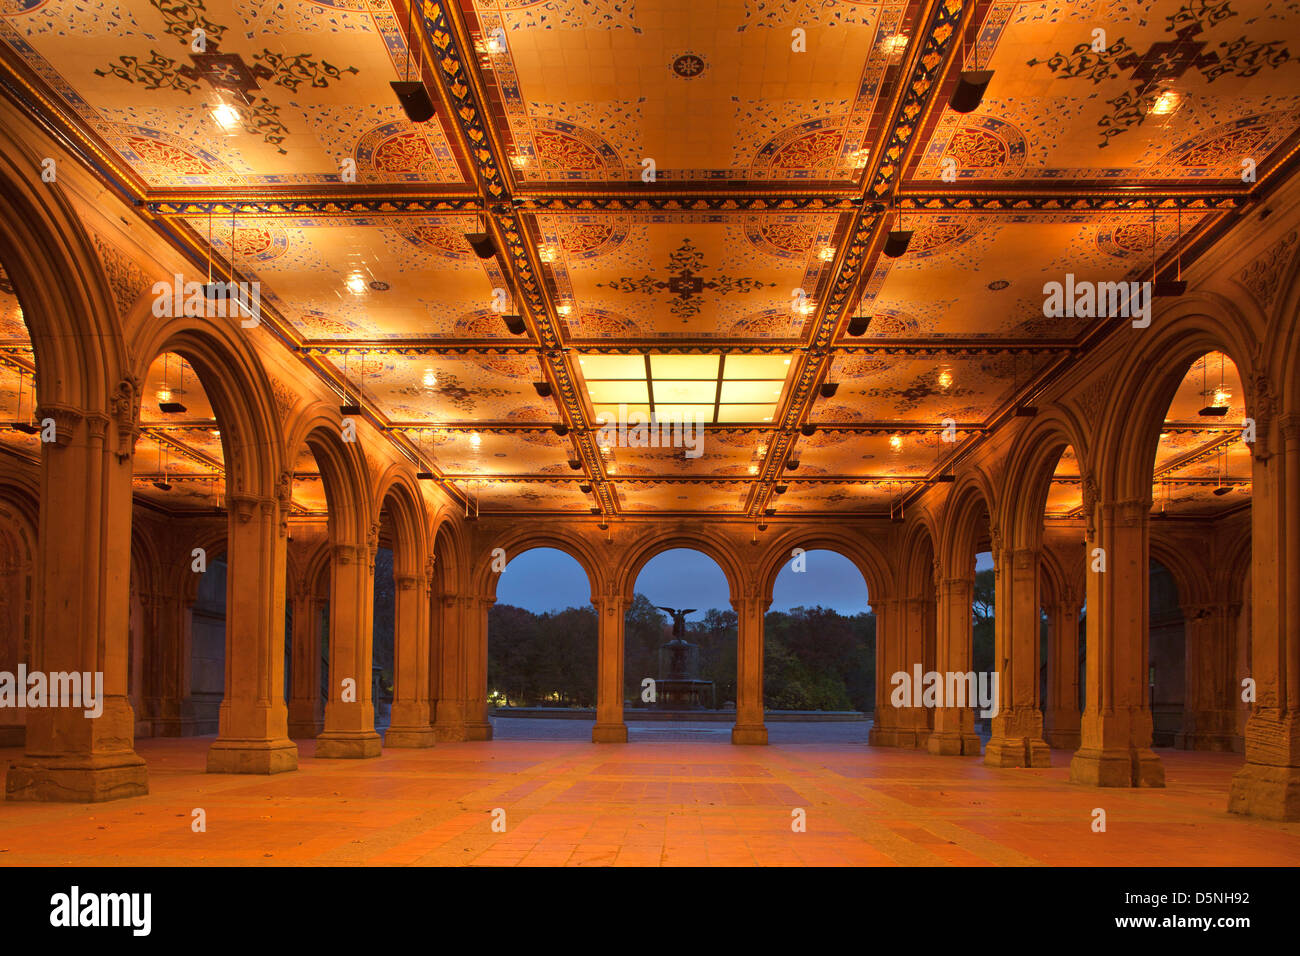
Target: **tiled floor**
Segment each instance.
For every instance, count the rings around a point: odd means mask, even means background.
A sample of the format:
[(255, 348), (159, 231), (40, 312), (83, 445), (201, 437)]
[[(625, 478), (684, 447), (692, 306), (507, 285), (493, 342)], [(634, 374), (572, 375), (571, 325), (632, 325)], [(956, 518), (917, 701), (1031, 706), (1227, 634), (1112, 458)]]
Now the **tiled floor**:
[[(1241, 756), (1161, 751), (1169, 786), (1163, 790), (1097, 790), (1067, 784), (1068, 753), (1054, 751), (1052, 769), (995, 771), (977, 760), (871, 748), (857, 742), (775, 743), (767, 747), (734, 747), (721, 735), (686, 741), (596, 745), (580, 740), (498, 740), (486, 743), (442, 744), (424, 751), (387, 751), (380, 758), (362, 761), (314, 759), (312, 741), (300, 741), (300, 771), (268, 778), (203, 773), (210, 738), (137, 741), (149, 767), (150, 795), (99, 805), (0, 803), (0, 864), (469, 865), (849, 865), (899, 864), (1300, 865), (1300, 824), (1274, 824), (1225, 813), (1227, 786)], [(1091, 831), (1094, 807), (1107, 813), (1106, 833)], [(191, 831), (193, 809), (206, 811), (206, 832)], [(806, 814), (806, 832), (791, 828), (797, 809)], [(492, 829), (496, 809), (504, 811), (504, 833)], [(0, 761), (5, 767), (20, 751), (3, 750)], [(859, 723), (839, 731), (850, 736), (862, 731)]]

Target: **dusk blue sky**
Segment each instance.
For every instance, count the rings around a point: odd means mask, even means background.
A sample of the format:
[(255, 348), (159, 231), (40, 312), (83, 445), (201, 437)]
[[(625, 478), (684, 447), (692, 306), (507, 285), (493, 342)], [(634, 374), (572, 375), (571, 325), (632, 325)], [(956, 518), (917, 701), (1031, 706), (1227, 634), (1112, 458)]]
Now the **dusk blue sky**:
[[(526, 552), (513, 559), (501, 576), (497, 590), (497, 603), (514, 605), (537, 613), (584, 606), (590, 602), (590, 586), (580, 565), (568, 555), (555, 549), (541, 548)], [(696, 608), (702, 610), (729, 608), (727, 581), (720, 568), (708, 557), (699, 552), (677, 549), (660, 553), (644, 567), (634, 589), (646, 595), (656, 605)], [(865, 582), (853, 563), (832, 551), (808, 551), (806, 572), (795, 574), (788, 565), (778, 574), (771, 610), (787, 610), (796, 606), (823, 606), (851, 616), (866, 609), (868, 602)], [(981, 555), (976, 567), (991, 566), (986, 555)]]

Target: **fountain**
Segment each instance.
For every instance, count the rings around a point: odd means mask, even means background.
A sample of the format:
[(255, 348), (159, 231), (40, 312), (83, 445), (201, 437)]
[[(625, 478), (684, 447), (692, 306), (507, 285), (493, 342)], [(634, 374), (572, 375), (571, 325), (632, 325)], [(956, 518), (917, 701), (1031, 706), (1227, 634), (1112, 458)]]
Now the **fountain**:
[(661, 646), (659, 653), (659, 676), (656, 687), (656, 708), (667, 710), (704, 710), (706, 694), (712, 707), (717, 705), (714, 696), (714, 682), (699, 679), (699, 646), (685, 640), (685, 616), (697, 609), (679, 609), (655, 606), (669, 613), (673, 620), (673, 639)]

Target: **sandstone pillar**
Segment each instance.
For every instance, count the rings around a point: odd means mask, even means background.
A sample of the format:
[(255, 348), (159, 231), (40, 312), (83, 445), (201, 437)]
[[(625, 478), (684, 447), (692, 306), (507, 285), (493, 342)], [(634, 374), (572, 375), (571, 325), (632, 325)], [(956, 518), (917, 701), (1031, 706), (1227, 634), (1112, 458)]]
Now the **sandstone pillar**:
[(1251, 675), (1255, 683), (1255, 701), (1245, 729), (1245, 765), (1232, 779), (1228, 810), (1278, 820), (1300, 820), (1300, 415), (1288, 414), (1279, 419), (1282, 453), (1269, 455), (1267, 449), (1257, 449), (1252, 474)]
[(1048, 607), (1047, 703), (1044, 738), (1051, 748), (1077, 750), (1080, 743), (1080, 728), (1078, 654), (1080, 600), (1077, 595), (1066, 595), (1064, 599)]
[(1236, 633), (1240, 604), (1235, 601), (1183, 605), (1186, 657), (1184, 711), (1181, 731), (1175, 736), (1175, 746), (1181, 749), (1226, 752), (1239, 749), (1236, 727), (1236, 702), (1240, 680), (1235, 671), (1236, 657)]
[(746, 596), (731, 601), (738, 614), (737, 683), (737, 717), (732, 732), (732, 744), (768, 744), (768, 735), (764, 720), (763, 683), (764, 616), (770, 604), (769, 600)]
[(85, 707), (36, 708), (27, 712), (25, 754), (9, 769), (5, 788), (9, 799), (95, 802), (148, 793), (145, 763), (134, 751), (134, 716), (127, 689), (132, 478), (131, 454), (120, 454), (121, 442), (108, 440), (110, 417), (65, 406), (42, 405), (37, 419), (53, 418), (57, 441), (41, 444), (40, 510), (36, 575), (36, 633), (29, 669), (44, 672), (103, 672), (103, 711), (99, 717), (85, 717)]
[(1050, 767), (1050, 751), (1043, 737), (1043, 719), (1039, 704), (1039, 670), (1040, 614), (1038, 591), (1040, 556), (1034, 549), (1006, 549), (996, 556), (995, 667), (999, 673), (997, 713), (991, 718), (992, 732), (984, 757), (987, 765), (1002, 767)]
[(391, 723), (384, 737), (384, 746), (419, 748), (431, 746), (435, 739), (431, 725), (428, 689), (428, 638), (427, 617), (430, 585), (428, 575), (395, 575), (395, 632), (394, 693)]
[(608, 594), (601, 596), (593, 595), (593, 602), (598, 618), (598, 668), (596, 718), (592, 739), (599, 743), (627, 743), (627, 729), (624, 719), (624, 625), (628, 603), (622, 595)]
[(439, 653), (435, 669), (436, 702), (434, 712), (435, 736), (438, 741), (463, 741), (469, 739), (465, 721), (464, 681), (462, 664), (464, 641), (462, 620), (469, 615), (469, 599), (453, 593), (444, 593), (439, 596), (436, 609), (439, 615)]
[(145, 618), (142, 623), (144, 654), (144, 716), (150, 723), (153, 736), (170, 737), (191, 736), (197, 732), (191, 699), (191, 666), (190, 609), (193, 602), (187, 594), (145, 594), (140, 595)]
[(324, 730), (317, 739), (316, 756), (328, 758), (364, 758), (380, 756), (381, 740), (374, 728), (374, 707), (371, 693), (373, 648), (373, 549), (349, 544), (338, 544), (334, 546), (331, 568), (329, 681)]
[(322, 603), (305, 582), (298, 582), (292, 597), (292, 618), (290, 696), (288, 707), (288, 724), (290, 737), (316, 738), (324, 728), (324, 713), (320, 690), (321, 682), (320, 614)]
[[(947, 704), (947, 673), (964, 674), (972, 670), (972, 627), (973, 577), (943, 579), (939, 584), (937, 606), (936, 660), (935, 667), (944, 683), (943, 703)], [(930, 754), (976, 756), (980, 754), (980, 740), (974, 729), (974, 709), (969, 706), (943, 706), (934, 708), (934, 726), (926, 745)]]
[(467, 740), (492, 740), (492, 727), (488, 716), (487, 681), (489, 609), (496, 602), (494, 597), (479, 596), (466, 600), (467, 613), (463, 619), (468, 623), (464, 630), (466, 636), (467, 650), (465, 657), (465, 732)]
[(227, 495), (228, 518), (225, 693), (220, 709), (218, 736), (208, 754), (208, 772), (273, 773), (297, 769), (298, 749), (288, 737), (287, 708), (284, 697), (284, 643), (287, 542), (280, 520), (280, 504), (275, 498), (246, 495)]
[(1147, 687), (1149, 590), (1148, 526), (1149, 499), (1099, 503), (1100, 523), (1088, 529), (1085, 558), (1088, 563), (1085, 706), (1081, 721), (1081, 745), (1071, 761), (1070, 781), (1104, 787), (1164, 786), (1164, 768), (1151, 748), (1153, 726)]

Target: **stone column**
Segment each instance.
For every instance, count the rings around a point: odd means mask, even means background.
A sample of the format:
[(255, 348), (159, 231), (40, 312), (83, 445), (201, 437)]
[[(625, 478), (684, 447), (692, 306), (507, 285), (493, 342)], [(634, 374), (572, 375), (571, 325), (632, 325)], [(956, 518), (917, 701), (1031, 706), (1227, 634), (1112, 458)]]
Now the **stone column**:
[(623, 712), (625, 655), (624, 646), (624, 626), (628, 602), (622, 595), (612, 593), (604, 595), (593, 595), (592, 602), (598, 617), (598, 669), (596, 719), (592, 734), (593, 743), (626, 743), (628, 736)]
[(151, 722), (153, 736), (170, 737), (192, 736), (197, 732), (191, 699), (191, 675), (190, 610), (193, 602), (184, 594), (140, 594), (145, 617), (143, 640), (145, 652), (144, 716)]
[(225, 691), (219, 714), (218, 737), (208, 752), (208, 772), (237, 773), (275, 773), (297, 769), (298, 749), (288, 736), (283, 667), (287, 541), (279, 519), (280, 506), (275, 498), (236, 494), (227, 496), (228, 518)]
[(1175, 736), (1175, 746), (1181, 749), (1224, 752), (1232, 752), (1239, 748), (1236, 730), (1236, 701), (1240, 683), (1235, 671), (1237, 622), (1241, 607), (1239, 602), (1222, 602), (1183, 605), (1185, 632), (1185, 691), (1182, 730)]
[(488, 714), (487, 687), (488, 639), (488, 611), (495, 602), (495, 597), (479, 596), (468, 600), (467, 626), (465, 630), (467, 644), (465, 675), (466, 682), (465, 731), (467, 740), (492, 740), (492, 728)]
[(418, 748), (433, 746), (434, 735), (431, 725), (428, 695), (428, 649), (427, 616), (429, 583), (426, 575), (395, 575), (395, 620), (394, 699), (390, 726), (384, 736), (384, 746)]
[(95, 802), (148, 793), (145, 761), (134, 752), (134, 715), (127, 693), (130, 552), (132, 505), (130, 442), (108, 441), (109, 416), (47, 403), (38, 409), (37, 418), (54, 420), (56, 441), (41, 444), (40, 507), (36, 575), (39, 601), (30, 671), (103, 674), (102, 714), (86, 718), (84, 707), (35, 708), (27, 712), (25, 754), (7, 771), (6, 788), (8, 799)]
[(998, 711), (991, 719), (991, 737), (985, 753), (985, 763), (997, 767), (1050, 767), (1050, 751), (1043, 737), (1043, 719), (1039, 704), (1039, 670), (1040, 614), (1038, 595), (1040, 554), (1034, 549), (1006, 549), (996, 556), (995, 666), (999, 673), (997, 693)]
[(1078, 638), (1081, 601), (1077, 594), (1066, 594), (1064, 599), (1048, 607), (1047, 705), (1044, 738), (1051, 748), (1077, 750), (1080, 744), (1079, 680), (1078, 675)]
[(468, 599), (453, 593), (443, 593), (438, 599), (438, 611), (440, 615), (439, 656), (435, 666), (437, 699), (434, 714), (436, 740), (441, 741), (463, 741), (469, 739), (466, 731), (462, 663), (464, 641), (462, 620), (469, 616)]
[[(1081, 719), (1081, 746), (1071, 761), (1070, 778), (1072, 782), (1105, 787), (1164, 787), (1164, 769), (1151, 747), (1153, 726), (1147, 687), (1149, 590), (1148, 527), (1149, 499), (1102, 502), (1097, 507), (1101, 521), (1088, 529), (1085, 558), (1088, 563), (1086, 693), (1084, 712)], [(1085, 488), (1085, 506), (1091, 496)]]
[(871, 606), (875, 614), (876, 663), (875, 697), (872, 725), (868, 737), (869, 746), (898, 746), (898, 730), (900, 711), (891, 704), (893, 686), (890, 679), (894, 673), (906, 670), (902, 645), (905, 623), (901, 600), (896, 598), (878, 599), (872, 598)]
[(738, 615), (738, 634), (737, 717), (732, 732), (732, 744), (768, 744), (768, 733), (764, 722), (763, 677), (764, 618), (771, 600), (745, 596), (731, 602)]
[(381, 752), (381, 740), (374, 728), (374, 715), (372, 695), (373, 585), (373, 562), (370, 548), (339, 543), (334, 548), (331, 569), (329, 683), (324, 729), (317, 739), (315, 756), (326, 758), (376, 758)]
[(288, 708), (288, 726), (291, 737), (316, 738), (324, 728), (324, 712), (320, 694), (321, 679), (320, 622), (321, 601), (306, 582), (298, 581), (292, 598), (292, 617), (290, 693)]
[[(1256, 448), (1252, 482), (1251, 675), (1255, 682), (1255, 701), (1245, 729), (1245, 765), (1232, 779), (1228, 810), (1278, 820), (1300, 820), (1300, 415), (1288, 414), (1279, 419), (1283, 454), (1269, 454), (1268, 448)], [(1261, 441), (1267, 433), (1266, 425), (1260, 429)]]
[[(965, 674), (972, 669), (972, 627), (973, 577), (943, 579), (939, 584), (937, 606), (937, 626), (936, 669), (943, 684), (942, 703), (948, 703), (946, 672)], [(941, 706), (934, 709), (934, 727), (927, 741), (927, 749), (930, 754), (976, 756), (980, 755), (980, 740), (974, 729), (974, 708), (967, 706)]]

